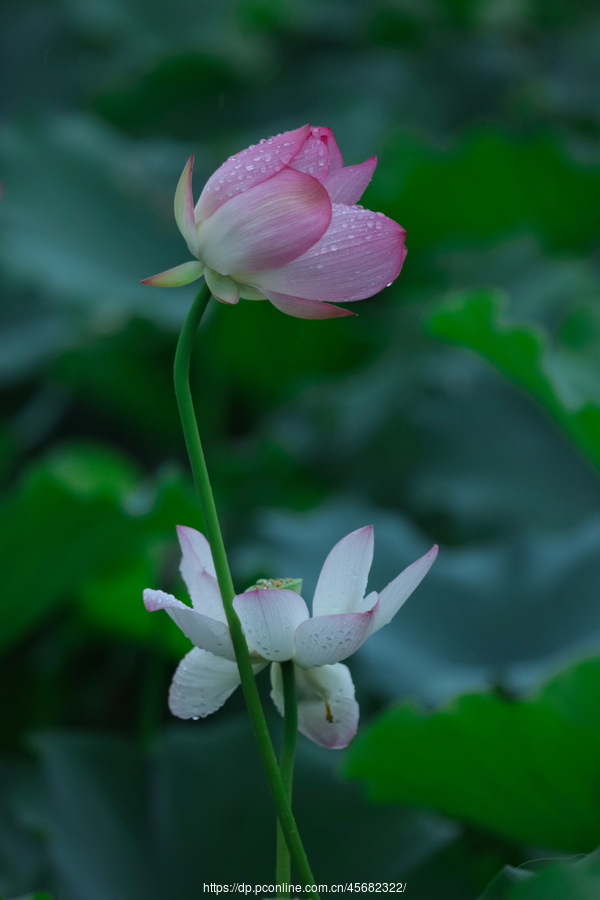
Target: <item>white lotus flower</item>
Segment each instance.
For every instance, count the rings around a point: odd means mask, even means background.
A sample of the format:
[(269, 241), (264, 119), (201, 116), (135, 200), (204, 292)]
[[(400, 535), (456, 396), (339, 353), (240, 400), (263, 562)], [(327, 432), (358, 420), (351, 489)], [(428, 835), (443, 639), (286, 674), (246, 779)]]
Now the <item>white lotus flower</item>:
[[(341, 662), (357, 650), (371, 634), (388, 624), (428, 572), (437, 555), (437, 546), (404, 570), (380, 593), (364, 594), (372, 561), (374, 540), (372, 525), (354, 531), (336, 544), (325, 561), (314, 593), (312, 618), (302, 597), (291, 589), (256, 587), (236, 596), (233, 603), (247, 641), (255, 673), (271, 663), (272, 699), (281, 714), (284, 705), (280, 662), (293, 660), (296, 666), (299, 730), (318, 744), (330, 748), (345, 748), (357, 731), (359, 712), (350, 671)], [(174, 674), (169, 695), (171, 713), (183, 719), (208, 716), (221, 707), (241, 682), (208, 542), (202, 534), (190, 527), (177, 526), (182, 555), (180, 570), (194, 606), (190, 607), (163, 591), (144, 590), (144, 603), (148, 611), (164, 609), (195, 646), (183, 659)]]

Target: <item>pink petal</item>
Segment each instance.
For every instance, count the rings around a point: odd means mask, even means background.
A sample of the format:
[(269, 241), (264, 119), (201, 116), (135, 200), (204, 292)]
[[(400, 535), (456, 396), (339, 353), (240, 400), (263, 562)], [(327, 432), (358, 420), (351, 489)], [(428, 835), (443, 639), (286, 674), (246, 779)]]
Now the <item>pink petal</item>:
[(147, 611), (165, 610), (175, 623), (194, 645), (215, 655), (231, 660), (236, 659), (227, 624), (203, 614), (182, 603), (174, 597), (161, 591), (146, 589), (143, 595), (144, 603)]
[(303, 622), (297, 628), (295, 638), (296, 652), (294, 658), (298, 665), (304, 668), (334, 664), (353, 654), (364, 642), (371, 632), (373, 611), (358, 613), (349, 613), (334, 615), (317, 616)]
[[(343, 663), (306, 670), (302, 670), (296, 667), (296, 680), (298, 699), (298, 725), (300, 732), (318, 744), (330, 749), (342, 748), (348, 745), (358, 730), (359, 708), (354, 696), (354, 686), (348, 669)], [(271, 667), (272, 698), (281, 715), (284, 710), (283, 691), (280, 665), (274, 663)]]
[(198, 226), (199, 257), (212, 269), (223, 275), (235, 275), (237, 281), (254, 285), (256, 280), (251, 277), (238, 277), (237, 273), (281, 266), (304, 253), (323, 236), (331, 221), (331, 204), (327, 192), (317, 179), (290, 168), (284, 168), (270, 179), (234, 197)]
[(275, 292), (308, 299), (344, 302), (362, 299), (374, 295), (395, 279), (399, 273), (405, 256), (404, 241), (406, 232), (397, 223), (382, 214), (356, 207), (334, 204), (331, 223), (322, 238), (301, 256), (280, 267), (254, 273), (246, 279), (264, 292)]
[(282, 661), (291, 659), (294, 654), (294, 634), (299, 624), (308, 618), (308, 609), (304, 601), (298, 594), (291, 590), (271, 588), (252, 590), (234, 597), (234, 607), (238, 615), (249, 646), (264, 658), (270, 660)]
[(343, 158), (331, 129), (327, 127), (317, 126), (311, 128), (311, 134), (324, 142), (328, 150), (330, 162), (329, 171), (331, 172), (343, 166)]
[(410, 565), (385, 588), (379, 595), (379, 602), (374, 612), (371, 634), (390, 622), (400, 608), (421, 582), (435, 561), (439, 549), (435, 544), (428, 553)]
[(356, 315), (349, 310), (333, 305), (324, 303), (317, 300), (308, 300), (297, 297), (294, 297), (274, 292), (266, 292), (265, 295), (270, 302), (278, 309), (283, 312), (294, 317), (305, 319), (324, 319), (352, 315)]
[(310, 126), (306, 125), (297, 129), (283, 133), (260, 142), (230, 157), (208, 180), (201, 194), (195, 209), (196, 222), (199, 222), (207, 218), (233, 197), (245, 192), (271, 178), (287, 165), (300, 150), (304, 142), (310, 133)]
[(184, 719), (206, 717), (221, 707), (240, 684), (239, 670), (236, 663), (213, 655), (195, 647), (182, 659), (174, 675), (169, 692), (169, 708), (174, 715)]
[(377, 157), (373, 157), (362, 163), (335, 170), (322, 181), (328, 191), (332, 202), (351, 206), (357, 203), (370, 181), (377, 164)]
[(303, 144), (300, 150), (289, 164), (293, 168), (311, 175), (323, 182), (330, 170), (330, 151), (328, 145), (328, 137), (321, 132), (330, 130), (328, 129), (312, 128), (310, 134)]
[(188, 160), (181, 175), (176, 189), (174, 203), (174, 212), (177, 225), (188, 246), (192, 255), (197, 256), (197, 241), (192, 190), (192, 175), (194, 158), (192, 154)]
[(201, 277), (204, 271), (204, 265), (198, 261), (189, 261), (150, 277), (142, 280), (141, 283), (159, 287), (176, 287), (183, 286), (192, 282)]
[(373, 558), (374, 539), (373, 526), (366, 526), (351, 533), (339, 541), (329, 553), (322, 568), (313, 599), (313, 616), (322, 616), (343, 613), (356, 612), (365, 594), (367, 581)]

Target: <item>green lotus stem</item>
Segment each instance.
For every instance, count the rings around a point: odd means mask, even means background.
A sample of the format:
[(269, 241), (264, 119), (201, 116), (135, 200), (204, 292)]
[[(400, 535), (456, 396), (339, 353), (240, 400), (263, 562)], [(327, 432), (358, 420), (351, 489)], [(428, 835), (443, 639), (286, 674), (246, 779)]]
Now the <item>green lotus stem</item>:
[[(298, 728), (298, 715), (295, 676), (295, 667), (292, 661), (281, 662), (284, 702), (284, 730), (279, 767), (288, 803), (291, 809), (295, 753)], [(291, 883), (291, 865), (290, 855), (280, 823), (278, 822), (277, 831), (276, 884), (281, 885)], [(289, 897), (289, 891), (281, 890), (277, 892), (277, 897)]]
[[(188, 313), (179, 338), (174, 361), (174, 376), (175, 392), (187, 450), (202, 514), (205, 535), (210, 544), (222, 600), (239, 670), (244, 695), (261, 760), (274, 801), (280, 826), (297, 875), (304, 885), (313, 887), (315, 883), (290, 805), (287, 790), (277, 762), (260, 699), (245, 638), (232, 603), (235, 593), (199, 433), (189, 381), (190, 362), (194, 342), (202, 317), (212, 295), (204, 282)], [(318, 894), (310, 892), (309, 897), (318, 898)]]

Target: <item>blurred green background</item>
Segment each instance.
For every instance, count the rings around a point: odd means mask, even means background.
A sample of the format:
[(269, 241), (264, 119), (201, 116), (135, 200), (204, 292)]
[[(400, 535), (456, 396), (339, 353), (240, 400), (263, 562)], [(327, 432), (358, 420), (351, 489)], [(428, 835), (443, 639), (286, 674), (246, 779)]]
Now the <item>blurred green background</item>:
[[(163, 292), (138, 281), (186, 258), (171, 212), (175, 184), (188, 154), (196, 153), (196, 190), (227, 156), (259, 139), (306, 122), (332, 127), (348, 165), (377, 153), (380, 163), (363, 204), (401, 221), (410, 251), (400, 279), (376, 298), (352, 306), (360, 317), (314, 323), (291, 319), (264, 302), (214, 308), (202, 328), (193, 375), (209, 463), (238, 590), (262, 576), (302, 576), (308, 601), (326, 553), (348, 531), (373, 522), (377, 549), (369, 588), (379, 589), (436, 540), (442, 551), (432, 572), (392, 625), (375, 635), (351, 662), (362, 714), (360, 734), (346, 754), (322, 750), (301, 739), (295, 806), (318, 882), (406, 882), (412, 900), (600, 897), (600, 708), (600, 333), (598, 243), (600, 232), (600, 9), (592, 0), (174, 0), (6, 0), (0, 11), (0, 126), (1, 420), (0, 675), (3, 691), (0, 766), (0, 896), (10, 899), (43, 888), (57, 900), (192, 900), (210, 883), (273, 881), (273, 814), (238, 696), (208, 722), (174, 723), (165, 705), (169, 679), (188, 643), (166, 617), (144, 613), (140, 591), (149, 586), (184, 594), (178, 575), (174, 524), (199, 525), (171, 385), (173, 347), (195, 287)], [(574, 857), (579, 861), (517, 868), (533, 858)]]

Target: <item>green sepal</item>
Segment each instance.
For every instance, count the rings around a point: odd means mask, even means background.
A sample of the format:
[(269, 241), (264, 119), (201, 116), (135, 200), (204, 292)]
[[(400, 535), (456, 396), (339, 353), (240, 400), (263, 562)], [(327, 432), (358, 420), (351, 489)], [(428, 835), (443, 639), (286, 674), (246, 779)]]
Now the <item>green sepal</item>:
[(299, 578), (276, 578), (274, 579), (258, 579), (256, 583), (246, 589), (248, 591), (260, 589), (270, 589), (274, 588), (281, 589), (289, 589), (301, 595), (303, 580)]

